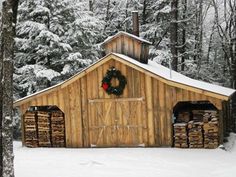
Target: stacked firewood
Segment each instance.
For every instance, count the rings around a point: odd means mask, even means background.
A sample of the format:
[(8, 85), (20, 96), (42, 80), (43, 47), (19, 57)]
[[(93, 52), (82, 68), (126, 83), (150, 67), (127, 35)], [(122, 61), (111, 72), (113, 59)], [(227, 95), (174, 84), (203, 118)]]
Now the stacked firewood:
[(192, 111), (193, 117), (193, 119), (191, 119), (195, 122), (202, 122), (203, 120), (203, 115), (205, 114), (205, 110), (194, 110)]
[(197, 122), (191, 121), (189, 122), (188, 123), (188, 135), (189, 147), (192, 148), (202, 148), (203, 146), (203, 122)]
[(182, 148), (186, 148), (188, 147), (188, 143), (187, 128), (187, 124), (185, 123), (178, 123), (174, 124), (174, 147)]
[(204, 123), (208, 123), (208, 121), (212, 120), (214, 118), (218, 118), (219, 116), (217, 112), (218, 111), (210, 110), (206, 110), (203, 116), (203, 121)]
[(28, 147), (38, 147), (38, 142), (36, 121), (35, 112), (26, 112), (24, 116), (24, 123), (25, 127), (24, 125), (25, 133), (25, 145)]
[(178, 116), (177, 122), (181, 122), (182, 123), (183, 122), (188, 123), (190, 120), (191, 116), (190, 112), (186, 111), (182, 111), (184, 112), (180, 112), (179, 111)]
[(65, 147), (65, 133), (64, 120), (63, 113), (58, 111), (54, 111), (56, 112), (52, 112), (51, 117), (51, 122), (52, 138), (52, 143), (53, 147)]
[(47, 112), (39, 111), (37, 112), (38, 124), (38, 134), (39, 146), (42, 147), (49, 147), (51, 146), (50, 135), (50, 114)]
[(219, 125), (217, 112), (216, 111), (214, 112), (207, 112), (204, 116), (204, 123), (203, 127), (204, 133), (204, 148), (217, 148), (219, 144), (218, 141), (218, 125)]
[[(219, 127), (218, 129), (219, 123), (219, 116), (217, 111), (213, 110), (194, 110), (192, 112), (192, 118), (191, 116), (187, 111), (185, 112), (180, 112), (178, 115), (177, 123), (174, 124), (174, 146), (176, 147), (203, 148), (217, 148), (219, 145)], [(187, 122), (187, 132), (186, 129), (186, 125), (184, 128), (185, 123)], [(186, 122), (191, 118), (193, 120)]]

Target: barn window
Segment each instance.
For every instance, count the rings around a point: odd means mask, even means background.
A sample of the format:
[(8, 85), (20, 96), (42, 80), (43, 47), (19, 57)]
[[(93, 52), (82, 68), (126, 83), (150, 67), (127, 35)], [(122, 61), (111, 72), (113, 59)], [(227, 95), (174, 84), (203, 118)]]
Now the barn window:
[(219, 112), (214, 105), (207, 101), (201, 101), (197, 102), (180, 102), (175, 105), (173, 112), (174, 116), (173, 131), (173, 146), (183, 148), (214, 148), (218, 147), (219, 143)]
[(41, 106), (37, 107), (33, 106), (28, 109), (24, 115), (23, 123), (23, 127), (25, 135), (25, 145), (28, 147), (65, 147), (65, 125), (64, 114), (58, 107), (54, 106)]

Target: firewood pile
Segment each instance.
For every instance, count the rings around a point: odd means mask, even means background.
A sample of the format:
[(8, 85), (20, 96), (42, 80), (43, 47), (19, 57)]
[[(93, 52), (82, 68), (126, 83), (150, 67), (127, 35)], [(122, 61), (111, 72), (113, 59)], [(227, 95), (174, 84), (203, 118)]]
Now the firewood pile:
[(53, 147), (64, 147), (65, 145), (65, 133), (64, 120), (63, 113), (58, 111), (56, 112), (52, 112), (51, 116), (51, 120), (52, 136), (52, 143)]
[(51, 146), (50, 135), (50, 114), (48, 112), (38, 111), (37, 113), (38, 123), (37, 121), (38, 125), (38, 134), (39, 146), (42, 147), (49, 147)]
[(57, 111), (53, 110), (54, 111), (27, 111), (24, 116), (25, 141), (25, 145), (28, 147), (65, 147), (65, 128), (64, 115), (61, 111)]
[(188, 147), (188, 143), (187, 128), (187, 124), (185, 123), (178, 123), (174, 124), (174, 146), (180, 148), (186, 148)]
[(193, 110), (192, 112), (193, 116), (192, 120), (195, 122), (202, 122), (203, 121), (204, 113), (205, 115), (205, 110)]
[(185, 112), (180, 112), (178, 115), (178, 120), (177, 121), (179, 122), (183, 122), (188, 123), (190, 120), (191, 115), (189, 111), (183, 111)]
[(35, 116), (35, 112), (26, 112), (24, 116), (25, 132), (25, 145), (28, 147), (38, 147), (38, 144), (37, 129)]
[(203, 132), (202, 125), (203, 127), (203, 122), (199, 122), (189, 121), (187, 128), (188, 126), (188, 136), (189, 144), (189, 148), (202, 148), (203, 146)]
[[(191, 115), (183, 112), (179, 113), (177, 122), (173, 125), (174, 133), (174, 147), (185, 148), (187, 147), (192, 148), (217, 148), (219, 145), (219, 137), (218, 132), (219, 134), (219, 127), (218, 129), (219, 123), (218, 119), (219, 117), (218, 112), (213, 110), (193, 110), (192, 113), (192, 117), (187, 117)], [(186, 123), (187, 119), (191, 120)]]
[(217, 112), (216, 111), (214, 112), (209, 112), (205, 113), (203, 120), (204, 119), (203, 131), (204, 129), (204, 148), (217, 148), (219, 146), (218, 139), (218, 125), (219, 125)]

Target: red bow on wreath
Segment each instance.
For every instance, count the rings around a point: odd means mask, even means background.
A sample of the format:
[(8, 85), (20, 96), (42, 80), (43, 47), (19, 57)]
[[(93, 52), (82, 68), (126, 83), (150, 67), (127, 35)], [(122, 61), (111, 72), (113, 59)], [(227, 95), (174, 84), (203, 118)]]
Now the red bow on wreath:
[(108, 83), (107, 84), (106, 82), (102, 84), (103, 89), (106, 91), (107, 90), (109, 86)]

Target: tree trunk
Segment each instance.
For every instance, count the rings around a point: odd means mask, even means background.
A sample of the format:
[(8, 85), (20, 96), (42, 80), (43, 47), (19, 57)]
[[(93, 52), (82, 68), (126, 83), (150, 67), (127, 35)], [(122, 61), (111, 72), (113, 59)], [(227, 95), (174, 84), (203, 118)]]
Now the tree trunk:
[(203, 39), (203, 0), (200, 0), (199, 9), (199, 13), (198, 11), (199, 15), (198, 14), (199, 21), (198, 19), (199, 24), (196, 25), (199, 25), (199, 29), (198, 27), (199, 31), (197, 33), (199, 34), (198, 38), (197, 47), (197, 73), (199, 73), (201, 68), (202, 59), (203, 55), (202, 45), (203, 41), (202, 43)]
[(125, 31), (127, 32), (129, 28), (130, 23), (129, 25), (128, 21), (128, 6), (129, 8), (128, 0), (126, 2), (125, 16)]
[(92, 0), (89, 0), (89, 9), (92, 13), (93, 11), (93, 4)]
[(202, 12), (203, 4), (203, 0), (200, 0), (196, 6), (197, 10), (196, 8), (195, 23), (195, 28), (196, 26), (195, 33), (195, 48), (194, 46), (195, 52), (194, 57), (194, 61), (197, 65), (198, 69), (201, 62), (200, 59), (201, 61), (202, 51), (202, 39), (203, 35), (201, 34), (203, 34), (202, 30), (203, 26), (203, 16)]
[[(3, 56), (2, 47), (3, 49), (2, 40), (2, 34), (1, 35), (1, 40), (0, 55), (0, 175), (1, 177), (3, 176), (2, 173), (3, 160), (2, 162), (3, 156), (2, 140), (2, 93), (3, 95), (2, 88), (2, 70), (3, 60)], [(1, 30), (0, 32), (2, 33), (2, 20), (1, 23)], [(2, 17), (2, 14), (1, 15)]]
[(106, 23), (103, 30), (103, 34), (106, 30), (106, 29), (108, 26), (109, 21), (110, 17), (109, 18), (110, 14), (110, 11), (109, 13), (110, 9), (110, 0), (108, 0), (107, 3), (107, 8), (106, 6), (107, 10), (106, 8), (106, 14), (105, 21)]
[(231, 22), (232, 26), (232, 30), (230, 34), (231, 37), (230, 42), (230, 54), (232, 62), (232, 70), (233, 76), (232, 80), (232, 85), (235, 90), (236, 86), (236, 4), (234, 1), (234, 5), (233, 3), (231, 8), (232, 10), (232, 24)]
[[(185, 61), (186, 53), (185, 55), (186, 49), (186, 27), (187, 27), (186, 23), (187, 22), (183, 22), (182, 33), (182, 41), (181, 56), (181, 71), (184, 71), (185, 65)], [(187, 0), (183, 0), (183, 20), (185, 21), (187, 12)]]
[(142, 17), (142, 24), (146, 24), (147, 14), (146, 15), (147, 5), (147, 0), (144, 0), (143, 3)]
[(215, 23), (212, 27), (212, 28), (209, 40), (208, 48), (207, 53), (206, 61), (209, 65), (210, 55), (210, 54), (212, 46), (214, 31), (215, 27)]
[(2, 62), (2, 100), (2, 138), (2, 146), (3, 150), (2, 167), (2, 177), (14, 177), (14, 169), (13, 158), (14, 160), (13, 151), (13, 133), (12, 120), (13, 98), (13, 64), (14, 44), (15, 28), (16, 18), (17, 12), (18, 0), (8, 0), (4, 1), (3, 0), (2, 9), (3, 7), (2, 24)]
[(178, 65), (178, 52), (177, 48), (178, 40), (178, 22), (177, 24), (178, 16), (178, 0), (172, 0), (171, 5), (171, 19), (170, 38), (172, 59), (171, 65), (173, 70), (177, 71)]
[(110, 12), (110, 0), (108, 0), (107, 3), (106, 17), (106, 22), (108, 22), (110, 14), (109, 10)]

